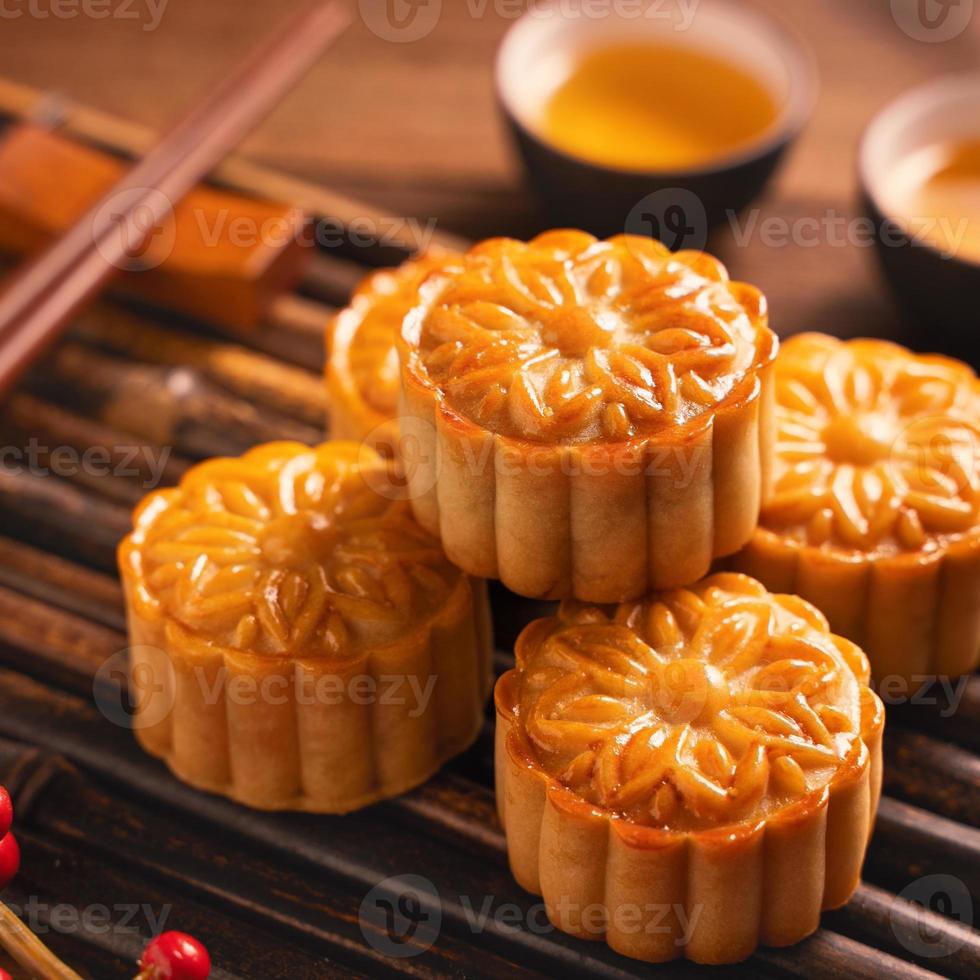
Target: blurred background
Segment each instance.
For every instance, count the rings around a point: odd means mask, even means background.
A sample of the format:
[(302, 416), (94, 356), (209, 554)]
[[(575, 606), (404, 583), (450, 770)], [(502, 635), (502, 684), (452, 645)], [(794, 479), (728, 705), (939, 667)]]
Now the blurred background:
[[(545, 223), (528, 196), (495, 103), (492, 71), (494, 52), (504, 32), (530, 4), (516, 0), (351, 0), (359, 15), (351, 29), (242, 148), (249, 156), (408, 216), (435, 217), (440, 228), (471, 237), (533, 233)], [(874, 113), (901, 91), (941, 73), (980, 66), (980, 19), (972, 15), (973, 0), (961, 0), (946, 12), (955, 36), (922, 27), (921, 13), (942, 15), (948, 0), (753, 0), (790, 21), (814, 48), (822, 80), (813, 118), (761, 201), (761, 218), (816, 219), (828, 230), (815, 244), (764, 244), (757, 234), (742, 248), (724, 231), (711, 241), (737, 277), (757, 282), (771, 298), (775, 326), (784, 334), (808, 327), (845, 333), (894, 334), (895, 313), (875, 267), (871, 248), (849, 243), (833, 224), (858, 212), (854, 154), (861, 132)], [(73, 98), (162, 129), (299, 2), (287, 0), (6, 0), (0, 13), (0, 62), (8, 78), (60, 91)]]

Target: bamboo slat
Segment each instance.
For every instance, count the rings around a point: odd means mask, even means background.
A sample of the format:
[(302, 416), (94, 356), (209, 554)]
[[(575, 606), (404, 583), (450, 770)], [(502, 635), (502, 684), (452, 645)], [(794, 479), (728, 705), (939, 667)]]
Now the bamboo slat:
[[(929, 978), (978, 976), (980, 940), (955, 907), (922, 908), (917, 887), (932, 874), (980, 893), (980, 833), (975, 829), (980, 798), (980, 677), (912, 704), (888, 706), (885, 792), (861, 887), (847, 907), (824, 917), (823, 928), (806, 942), (785, 950), (761, 949), (745, 964), (715, 972), (680, 962), (654, 969), (533, 924), (536, 901), (511, 879), (492, 795), (493, 729), (490, 717), (475, 746), (417, 791), (344, 819), (255, 813), (182, 785), (139, 749), (123, 722), (125, 623), (115, 564), (115, 545), (130, 526), (130, 505), (148, 480), (170, 485), (200, 456), (234, 453), (265, 439), (296, 438), (313, 443), (322, 436), (325, 403), (320, 386), (325, 322), (363, 274), (391, 256), (382, 249), (347, 250), (344, 257), (319, 254), (301, 291), (276, 300), (264, 327), (231, 343), (216, 327), (113, 302), (75, 324), (72, 335), (0, 414), (1, 439), (18, 448), (33, 434), (79, 453), (104, 446), (115, 461), (128, 443), (148, 452), (135, 474), (45, 476), (10, 465), (0, 466), (0, 782), (10, 786), (17, 806), (26, 866), (9, 895), (83, 908), (92, 903), (140, 900), (174, 909), (169, 927), (186, 929), (208, 942), (221, 976), (271, 979), (334, 976), (635, 978), (654, 974), (673, 977)], [(442, 924), (432, 948), (409, 948), (413, 956), (385, 956), (383, 930), (359, 917), (362, 900), (381, 880), (409, 872), (425, 876), (437, 891)], [(141, 922), (139, 933), (53, 933), (48, 943), (85, 977), (127, 979), (149, 929)], [(317, 213), (350, 218), (382, 212), (234, 160), (218, 174), (230, 187), (298, 203)], [(118, 150), (138, 150), (146, 131), (84, 108), (48, 105), (67, 131)], [(510, 646), (522, 626), (551, 607), (491, 589), (499, 649), (494, 660), (498, 674), (512, 664)], [(38, 112), (40, 94), (0, 82), (0, 114)], [(472, 925), (484, 902), (491, 918), (479, 929)], [(492, 915), (517, 911), (518, 926)]]

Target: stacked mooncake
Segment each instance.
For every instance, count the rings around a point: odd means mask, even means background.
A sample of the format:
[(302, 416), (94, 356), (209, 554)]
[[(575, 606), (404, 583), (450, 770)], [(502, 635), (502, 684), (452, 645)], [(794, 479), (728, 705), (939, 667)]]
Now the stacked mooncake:
[[(344, 811), (414, 786), (476, 737), (487, 690), (489, 638), (483, 578), (495, 578), (520, 595), (562, 600), (556, 614), (528, 625), (496, 690), (497, 799), (514, 875), (522, 886), (541, 895), (554, 926), (641, 959), (732, 963), (762, 944), (793, 944), (817, 928), (821, 910), (845, 903), (857, 884), (880, 790), (883, 714), (862, 643), (877, 674), (972, 670), (980, 648), (976, 377), (964, 366), (882, 344), (803, 336), (778, 351), (760, 291), (731, 279), (717, 260), (627, 235), (602, 242), (578, 231), (554, 231), (527, 242), (491, 239), (462, 254), (424, 257), (369, 278), (327, 331), (333, 435), (360, 442), (270, 446), (193, 469), (178, 488), (148, 498), (121, 553), (137, 655), (133, 682), (145, 692), (141, 741), (188, 781), (259, 807)], [(341, 700), (328, 705), (302, 697), (311, 682), (354, 675), (408, 677), (431, 697), (395, 707)], [(200, 676), (285, 680), (290, 694), (277, 705), (201, 701)]]

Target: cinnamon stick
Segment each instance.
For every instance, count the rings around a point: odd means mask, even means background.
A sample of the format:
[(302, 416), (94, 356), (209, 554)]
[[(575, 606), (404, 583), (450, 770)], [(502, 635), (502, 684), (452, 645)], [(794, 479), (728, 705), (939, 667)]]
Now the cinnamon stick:
[[(319, 429), (323, 427), (327, 411), (327, 397), (322, 377), (235, 344), (214, 341), (166, 328), (115, 305), (101, 303), (80, 316), (73, 325), (73, 334), (116, 353), (138, 361), (173, 367), (193, 368), (203, 377), (244, 398), (254, 401)], [(326, 324), (325, 318), (320, 326), (320, 345)]]
[(52, 399), (64, 400), (112, 428), (129, 433), (160, 447), (168, 446), (185, 455), (196, 458), (239, 454), (259, 443), (282, 439), (314, 444), (323, 439), (323, 426), (307, 424), (222, 390), (192, 368), (143, 365), (103, 354), (84, 345), (68, 342), (57, 347), (44, 370), (31, 379), (31, 388)]

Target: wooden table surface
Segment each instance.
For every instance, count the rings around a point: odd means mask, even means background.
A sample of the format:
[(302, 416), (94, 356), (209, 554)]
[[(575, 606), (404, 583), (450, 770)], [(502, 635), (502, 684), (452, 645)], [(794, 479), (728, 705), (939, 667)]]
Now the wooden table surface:
[[(428, 0), (441, 9), (433, 30), (420, 40), (400, 44), (377, 36), (363, 17), (244, 146), (249, 155), (385, 206), (397, 215), (434, 217), (442, 228), (473, 236), (534, 233), (544, 222), (522, 191), (521, 172), (496, 113), (491, 64), (497, 43), (523, 4), (518, 0)], [(166, 125), (299, 0), (133, 0), (124, 17), (30, 17), (24, 0), (13, 0), (5, 6), (23, 16), (0, 15), (0, 63), (6, 76), (39, 86), (58, 88), (73, 97), (157, 127)], [(763, 201), (761, 217), (815, 218), (825, 225), (856, 214), (855, 153), (860, 133), (874, 112), (903, 89), (940, 73), (980, 66), (980, 15), (958, 38), (930, 44), (904, 33), (892, 11), (894, 6), (914, 8), (916, 0), (761, 0), (794, 24), (815, 50), (821, 75), (821, 95), (812, 121)], [(895, 313), (876, 273), (870, 249), (840, 244), (827, 232), (816, 246), (737, 244), (724, 233), (713, 242), (736, 276), (757, 282), (771, 298), (775, 327), (782, 333), (821, 328), (850, 333), (886, 334), (895, 332)], [(350, 0), (352, 8), (374, 14), (387, 0)], [(80, 12), (90, 0), (60, 0)], [(58, 0), (34, 0), (44, 11)], [(107, 0), (115, 11), (123, 0)]]

